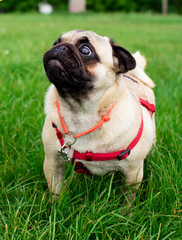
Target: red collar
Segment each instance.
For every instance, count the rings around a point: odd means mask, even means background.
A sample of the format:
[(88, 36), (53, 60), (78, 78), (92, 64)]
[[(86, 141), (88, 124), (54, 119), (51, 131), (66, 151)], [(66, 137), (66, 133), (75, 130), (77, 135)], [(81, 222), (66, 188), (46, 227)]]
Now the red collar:
[[(89, 152), (81, 153), (75, 150), (74, 151), (72, 161), (73, 165), (75, 161), (75, 159), (89, 161), (106, 161), (116, 159), (120, 160), (125, 159), (127, 158), (130, 153), (130, 152), (136, 145), (139, 141), (141, 137), (143, 130), (143, 115), (140, 126), (140, 127), (136, 136), (126, 149), (110, 153), (95, 153)], [(107, 122), (110, 118), (109, 116), (113, 107), (113, 105), (99, 123), (89, 130), (83, 133), (78, 135), (74, 135), (74, 138), (83, 136), (84, 135), (96, 130), (97, 129), (103, 125), (106, 120)], [(155, 107), (154, 105), (149, 103), (147, 100), (139, 99), (140, 103), (145, 107), (146, 107), (151, 114), (151, 117), (153, 112), (155, 112)], [(75, 167), (75, 171), (81, 173), (85, 173), (89, 175), (90, 173), (83, 165), (81, 162), (76, 162)], [(64, 145), (63, 136), (63, 134), (58, 130), (57, 126), (53, 123), (52, 126), (56, 129), (56, 133), (62, 147)], [(59, 110), (58, 111), (58, 112), (60, 119), (61, 124), (65, 133), (69, 135), (69, 131), (65, 128), (66, 125), (63, 120), (60, 114)], [(57, 104), (58, 110), (59, 106), (57, 102)]]

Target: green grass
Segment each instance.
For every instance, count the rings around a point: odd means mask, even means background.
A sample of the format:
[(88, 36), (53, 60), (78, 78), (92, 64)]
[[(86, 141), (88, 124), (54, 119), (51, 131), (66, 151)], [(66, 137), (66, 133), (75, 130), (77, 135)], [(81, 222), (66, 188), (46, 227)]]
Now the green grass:
[[(175, 15), (168, 16), (113, 13), (89, 13), (82, 15), (70, 15), (63, 13), (45, 16), (33, 13), (25, 14), (0, 15), (0, 132), (0, 239), (45, 239), (90, 239), (122, 239), (126, 240), (149, 239), (182, 239), (181, 215), (182, 211), (181, 195), (182, 191), (181, 175), (182, 163), (181, 141), (182, 125), (182, 27), (182, 17)], [(43, 53), (48, 49), (60, 34), (71, 29), (91, 29), (101, 35), (107, 35), (132, 52), (139, 50), (145, 55), (148, 61), (147, 72), (157, 84), (155, 89), (156, 99), (156, 108), (157, 144), (145, 161), (145, 171), (143, 183), (137, 193), (136, 199), (130, 210), (133, 214), (123, 216), (122, 212), (125, 208), (123, 202), (124, 196), (121, 176), (117, 173), (111, 176), (99, 177), (79, 175), (76, 179), (69, 180), (59, 199), (58, 203), (50, 203), (50, 198), (43, 172), (43, 162), (44, 154), (41, 139), (41, 133), (44, 120), (43, 105), (45, 92), (49, 84), (44, 72), (42, 62)], [(72, 173), (69, 163), (67, 169), (67, 175)]]

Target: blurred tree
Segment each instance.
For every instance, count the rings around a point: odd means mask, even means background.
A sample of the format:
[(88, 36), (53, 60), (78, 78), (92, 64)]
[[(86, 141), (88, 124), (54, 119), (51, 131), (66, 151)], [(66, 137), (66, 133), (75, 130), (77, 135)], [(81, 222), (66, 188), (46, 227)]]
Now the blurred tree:
[(163, 14), (167, 14), (168, 12), (168, 0), (162, 0), (162, 12)]
[(86, 0), (69, 0), (69, 12), (76, 13), (82, 12), (86, 11)]

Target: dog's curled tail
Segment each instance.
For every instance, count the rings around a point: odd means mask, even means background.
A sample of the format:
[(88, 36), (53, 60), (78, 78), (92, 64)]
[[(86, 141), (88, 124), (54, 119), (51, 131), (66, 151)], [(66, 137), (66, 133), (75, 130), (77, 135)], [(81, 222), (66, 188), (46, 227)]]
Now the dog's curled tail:
[(139, 51), (138, 51), (132, 56), (134, 57), (136, 61), (136, 65), (135, 69), (131, 70), (129, 73), (129, 75), (133, 75), (135, 77), (139, 79), (144, 83), (151, 88), (154, 88), (155, 87), (155, 83), (152, 80), (144, 71), (144, 70), (146, 66), (146, 61), (145, 57), (141, 55)]

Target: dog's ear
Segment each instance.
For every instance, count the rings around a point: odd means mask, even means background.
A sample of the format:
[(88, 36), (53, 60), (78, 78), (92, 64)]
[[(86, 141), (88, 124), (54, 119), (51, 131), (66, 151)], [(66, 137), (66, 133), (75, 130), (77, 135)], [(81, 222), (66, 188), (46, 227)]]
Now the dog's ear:
[(134, 69), (136, 65), (136, 62), (133, 56), (125, 49), (120, 46), (116, 43), (114, 41), (110, 40), (111, 45), (113, 52), (114, 65), (117, 73), (125, 73), (129, 71), (130, 70)]

